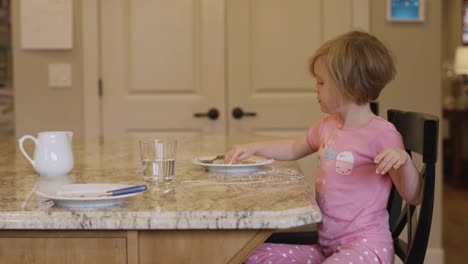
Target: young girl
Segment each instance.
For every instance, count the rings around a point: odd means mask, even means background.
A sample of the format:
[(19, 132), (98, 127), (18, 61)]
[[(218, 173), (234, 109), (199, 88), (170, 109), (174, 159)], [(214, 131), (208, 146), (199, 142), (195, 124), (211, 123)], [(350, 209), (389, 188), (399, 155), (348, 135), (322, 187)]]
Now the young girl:
[(386, 84), (394, 78), (395, 72), (393, 61), (387, 49), (376, 37), (362, 31), (351, 31), (326, 42), (315, 52), (310, 61), (310, 70), (316, 81), (315, 93), (322, 112), (327, 115), (311, 127), (306, 135), (296, 139), (253, 143), (235, 146), (225, 154), (225, 163), (231, 163), (256, 155), (278, 160), (296, 160), (315, 152), (319, 153), (316, 183), (316, 200), (322, 211), (322, 221), (318, 226), (319, 240), (317, 245), (263, 244), (247, 259), (246, 263), (386, 263), (394, 263), (394, 254), (386, 207), (392, 181), (405, 201), (411, 204), (419, 204), (421, 194), (421, 181), (418, 172), (409, 155), (405, 152), (401, 137), (393, 125), (387, 121), (373, 114), (370, 109), (369, 102), (376, 99)]

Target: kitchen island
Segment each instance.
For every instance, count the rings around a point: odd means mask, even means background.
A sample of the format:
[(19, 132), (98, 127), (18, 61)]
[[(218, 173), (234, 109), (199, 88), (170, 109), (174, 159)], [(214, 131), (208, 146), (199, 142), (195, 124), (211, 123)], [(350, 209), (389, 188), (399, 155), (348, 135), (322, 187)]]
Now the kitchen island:
[[(252, 173), (212, 173), (191, 162), (195, 157), (222, 154), (233, 144), (262, 139), (258, 137), (236, 137), (196, 136), (179, 139), (176, 166), (176, 180), (168, 187), (162, 189), (151, 185), (144, 193), (127, 198), (120, 204), (108, 207), (68, 208), (58, 206), (34, 194), (38, 184), (49, 184), (54, 187), (66, 183), (116, 183), (133, 185), (142, 184), (137, 138), (78, 139), (73, 142), (75, 165), (68, 177), (40, 178), (30, 164), (21, 154), (15, 138), (0, 138), (0, 263), (230, 263), (240, 263), (274, 231), (319, 222), (321, 214), (296, 162), (273, 162)], [(32, 154), (32, 144), (25, 148)]]

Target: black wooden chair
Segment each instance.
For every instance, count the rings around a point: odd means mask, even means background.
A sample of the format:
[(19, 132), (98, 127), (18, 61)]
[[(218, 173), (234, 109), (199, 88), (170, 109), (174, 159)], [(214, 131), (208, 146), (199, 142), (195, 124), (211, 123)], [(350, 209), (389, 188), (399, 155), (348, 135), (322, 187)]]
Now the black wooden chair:
[[(420, 173), (423, 180), (423, 192), (422, 201), (419, 206), (408, 205), (403, 202), (398, 192), (393, 187), (390, 196), (387, 208), (390, 216), (390, 224), (394, 245), (396, 255), (405, 263), (423, 263), (425, 256), (429, 239), (432, 220), (435, 183), (435, 166), (437, 161), (438, 143), (438, 131), (439, 123), (438, 118), (432, 115), (414, 112), (408, 112), (396, 110), (388, 110), (388, 120), (395, 125), (397, 129), (402, 135), (405, 147), (409, 154), (417, 153), (422, 156), (422, 160), (423, 166)], [(406, 226), (407, 238), (405, 242), (399, 237)]]
[[(407, 151), (412, 157), (415, 152), (422, 157), (422, 168), (420, 173), (423, 180), (423, 192), (422, 201), (419, 206), (412, 206), (404, 202), (394, 186), (392, 188), (387, 206), (389, 214), (389, 222), (394, 243), (395, 253), (404, 263), (424, 263), (425, 256), (431, 228), (433, 209), (435, 181), (435, 167), (437, 159), (438, 143), (438, 131), (439, 121), (437, 117), (428, 114), (413, 112), (408, 112), (397, 110), (388, 110), (388, 120), (395, 125), (396, 129), (401, 133)], [(317, 243), (318, 236), (316, 232), (311, 231), (309, 232), (293, 232), (275, 233), (266, 240), (266, 242), (273, 243), (304, 244), (313, 244)], [(401, 235), (406, 226), (406, 240), (401, 239)]]

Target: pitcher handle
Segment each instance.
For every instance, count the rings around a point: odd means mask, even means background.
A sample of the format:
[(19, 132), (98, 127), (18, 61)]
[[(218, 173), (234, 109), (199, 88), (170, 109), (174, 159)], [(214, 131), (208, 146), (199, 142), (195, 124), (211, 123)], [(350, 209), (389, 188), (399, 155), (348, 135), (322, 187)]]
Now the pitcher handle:
[(21, 137), (18, 142), (19, 142), (19, 147), (22, 153), (33, 166), (35, 169), (35, 161), (31, 159), (32, 158), (28, 155), (23, 146), (23, 142), (27, 139), (29, 139), (33, 140), (36, 148), (37, 146), (38, 140), (34, 137), (30, 135), (26, 135), (22, 137)]

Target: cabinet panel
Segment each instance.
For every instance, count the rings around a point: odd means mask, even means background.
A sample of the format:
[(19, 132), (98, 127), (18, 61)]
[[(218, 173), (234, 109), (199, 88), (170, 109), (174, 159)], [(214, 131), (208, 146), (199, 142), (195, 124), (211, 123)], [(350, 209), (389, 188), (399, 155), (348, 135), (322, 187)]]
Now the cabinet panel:
[(20, 237), (18, 238), (0, 238), (0, 263), (19, 264), (30, 263), (43, 264), (59, 264), (68, 263), (87, 264), (91, 263), (110, 264), (114, 264), (127, 263), (126, 248), (126, 238), (71, 238), (67, 237), (53, 238), (54, 237), (36, 238)]
[[(195, 264), (202, 263), (240, 263), (260, 244), (271, 234), (271, 230), (258, 231), (256, 230), (199, 230), (183, 231), (147, 231), (139, 233), (139, 242), (140, 264), (149, 264), (156, 263), (155, 259), (160, 263), (191, 263)], [(178, 254), (166, 254), (171, 251), (176, 252), (181, 252)]]

